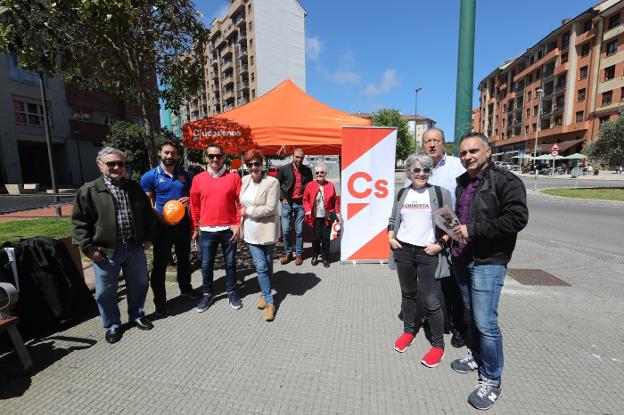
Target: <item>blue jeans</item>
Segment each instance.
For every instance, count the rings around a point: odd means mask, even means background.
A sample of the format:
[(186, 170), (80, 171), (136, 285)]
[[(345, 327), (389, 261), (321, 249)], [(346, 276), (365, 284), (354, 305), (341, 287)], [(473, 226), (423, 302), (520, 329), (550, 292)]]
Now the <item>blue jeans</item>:
[(266, 245), (248, 244), (249, 250), (256, 268), (257, 278), (264, 298), (267, 304), (273, 304), (273, 299), (271, 291), (271, 278), (273, 275), (273, 256), (274, 244)]
[(503, 265), (478, 265), (473, 262), (465, 263), (455, 261), (453, 265), (453, 274), (456, 279), (466, 307), (472, 315), (472, 329), (474, 337), (471, 347), (474, 356), (479, 366), (480, 377), (491, 380), (500, 385), (504, 363), (503, 344), (503, 339), (498, 323), (498, 305), (507, 267)]
[(291, 222), (292, 218), (294, 217), (296, 239), (295, 248), (295, 255), (303, 255), (303, 222), (305, 214), (303, 204), (294, 202), (292, 203), (282, 203), (281, 208), (281, 221), (283, 240), (284, 249), (287, 255), (293, 254), (293, 249), (291, 245), (291, 236), (290, 238)]
[(232, 230), (226, 230), (217, 232), (209, 232), (201, 231), (200, 235), (201, 267), (203, 283), (203, 293), (212, 295), (213, 271), (216, 254), (219, 243), (222, 247), (226, 268), (226, 289), (228, 293), (235, 291), (236, 259), (237, 243), (229, 240), (233, 234)]
[(112, 257), (107, 258), (100, 262), (93, 262), (95, 277), (96, 300), (104, 329), (117, 328), (121, 326), (117, 294), (120, 270), (122, 270), (126, 284), (129, 320), (133, 321), (144, 316), (144, 305), (148, 289), (148, 274), (145, 254), (142, 246), (134, 243), (118, 243)]

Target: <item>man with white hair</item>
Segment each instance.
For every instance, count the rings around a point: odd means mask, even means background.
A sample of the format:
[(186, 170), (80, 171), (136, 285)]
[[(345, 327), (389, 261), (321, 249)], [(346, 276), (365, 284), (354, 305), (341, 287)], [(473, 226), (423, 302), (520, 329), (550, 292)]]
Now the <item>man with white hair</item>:
[(83, 185), (77, 192), (72, 213), (72, 239), (74, 244), (79, 246), (83, 253), (93, 261), (96, 283), (96, 299), (105, 333), (105, 340), (111, 344), (121, 340), (122, 333), (117, 291), (120, 271), (123, 270), (127, 293), (129, 322), (142, 330), (149, 330), (153, 328), (152, 323), (145, 318), (143, 309), (148, 289), (148, 273), (144, 250), (149, 248), (154, 235), (156, 220), (149, 200), (138, 183), (126, 178), (126, 164), (124, 152), (111, 147), (105, 147), (98, 153), (97, 164), (102, 174), (99, 178)]

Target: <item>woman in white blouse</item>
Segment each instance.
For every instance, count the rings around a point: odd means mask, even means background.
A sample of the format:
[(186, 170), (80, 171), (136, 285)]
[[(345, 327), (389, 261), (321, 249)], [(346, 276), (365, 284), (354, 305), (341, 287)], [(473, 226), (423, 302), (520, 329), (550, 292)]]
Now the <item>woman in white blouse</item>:
[(252, 149), (247, 151), (242, 158), (250, 174), (243, 177), (240, 195), (242, 228), (241, 233), (243, 240), (247, 242), (256, 270), (261, 292), (257, 307), (264, 310), (263, 316), (266, 321), (273, 321), (276, 311), (271, 290), (271, 278), (273, 274), (273, 252), (275, 244), (280, 239), (280, 218), (279, 183), (277, 179), (265, 174), (263, 167), (264, 157), (260, 151)]

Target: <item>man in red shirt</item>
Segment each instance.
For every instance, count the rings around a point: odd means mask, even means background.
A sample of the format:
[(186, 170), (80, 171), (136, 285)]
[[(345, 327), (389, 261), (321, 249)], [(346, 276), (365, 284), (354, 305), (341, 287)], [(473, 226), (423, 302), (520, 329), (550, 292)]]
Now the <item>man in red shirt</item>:
[(228, 295), (228, 302), (235, 309), (242, 308), (242, 303), (236, 291), (235, 279), (236, 273), (236, 252), (240, 229), (240, 220), (239, 197), (241, 186), (241, 180), (238, 174), (230, 172), (224, 164), (224, 155), (222, 147), (217, 144), (209, 144), (206, 155), (209, 166), (208, 170), (194, 177), (190, 193), (191, 216), (193, 221), (193, 239), (200, 241), (202, 276), (203, 280), (203, 296), (197, 307), (197, 312), (203, 312), (211, 305), (213, 298), (212, 286), (214, 262), (218, 245), (222, 247), (226, 265), (226, 288)]
[(312, 172), (307, 166), (303, 165), (305, 154), (302, 148), (297, 148), (293, 151), (292, 162), (281, 167), (279, 171), (278, 178), (281, 192), (280, 199), (282, 201), (281, 212), (281, 220), (283, 240), (285, 254), (280, 260), (281, 264), (286, 264), (293, 259), (293, 250), (290, 233), (291, 227), (291, 222), (294, 216), (296, 238), (295, 239), (295, 264), (298, 266), (303, 263), (303, 222), (305, 214), (303, 204), (303, 196), (306, 185), (312, 180)]

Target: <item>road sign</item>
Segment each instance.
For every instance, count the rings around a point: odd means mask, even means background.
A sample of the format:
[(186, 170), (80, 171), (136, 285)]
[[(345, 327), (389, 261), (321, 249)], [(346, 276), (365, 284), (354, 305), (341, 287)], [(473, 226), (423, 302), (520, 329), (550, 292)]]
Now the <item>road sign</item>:
[(553, 156), (557, 156), (559, 153), (559, 147), (557, 143), (555, 143), (552, 147), (551, 151), (551, 155)]

